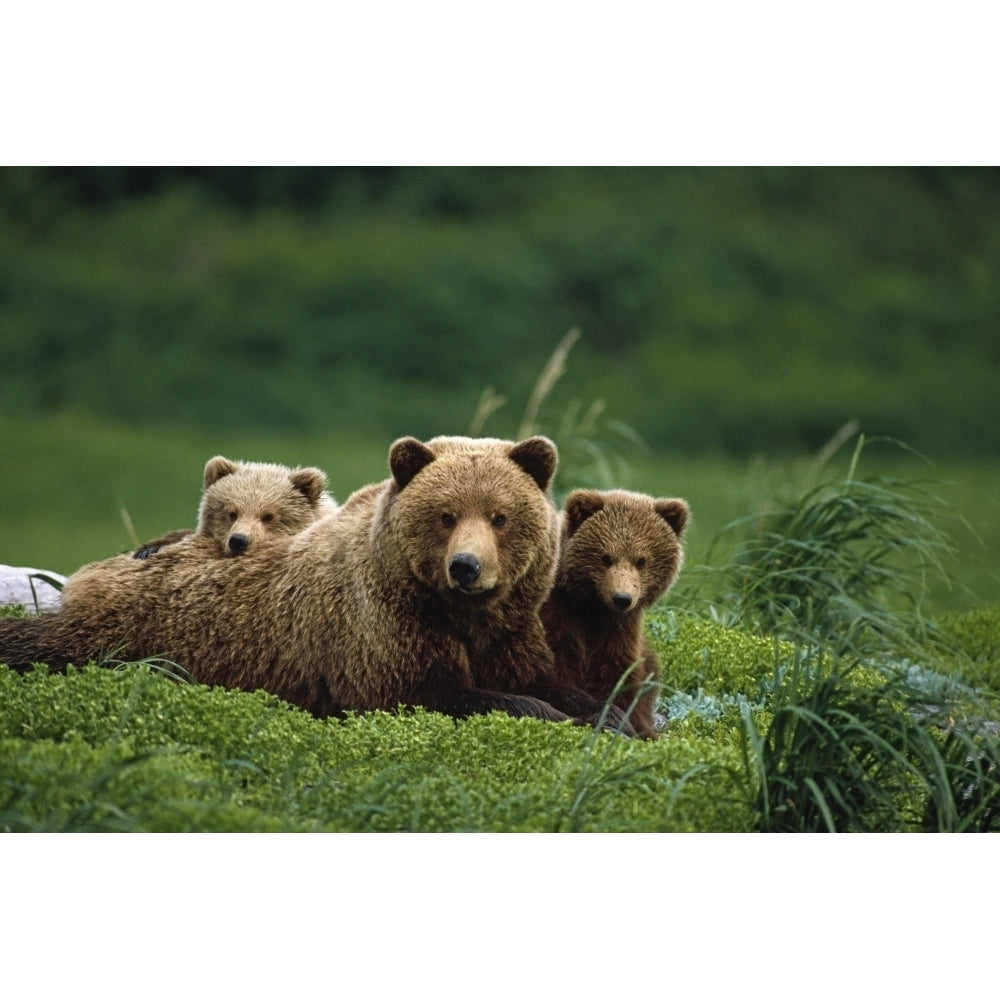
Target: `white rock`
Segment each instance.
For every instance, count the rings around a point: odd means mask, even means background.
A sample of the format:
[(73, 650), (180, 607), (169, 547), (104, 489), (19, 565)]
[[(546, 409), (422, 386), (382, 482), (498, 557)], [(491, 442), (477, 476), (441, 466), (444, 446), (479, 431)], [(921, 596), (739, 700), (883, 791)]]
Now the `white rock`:
[(6, 606), (22, 604), (29, 613), (33, 613), (37, 610), (56, 610), (60, 605), (60, 590), (42, 577), (51, 578), (65, 584), (67, 577), (54, 572), (26, 567), (17, 567), (0, 565), (0, 605)]

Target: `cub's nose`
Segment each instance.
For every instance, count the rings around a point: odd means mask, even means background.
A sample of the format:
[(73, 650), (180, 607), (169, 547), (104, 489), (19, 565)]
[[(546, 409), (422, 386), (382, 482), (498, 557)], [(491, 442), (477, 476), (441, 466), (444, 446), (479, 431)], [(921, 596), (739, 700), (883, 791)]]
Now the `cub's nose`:
[(235, 533), (228, 538), (228, 545), (230, 552), (234, 555), (239, 555), (245, 552), (249, 545), (249, 540), (246, 535), (239, 533)]
[(629, 609), (633, 603), (633, 599), (631, 594), (623, 592), (618, 592), (613, 597), (613, 603), (616, 609), (620, 611), (625, 611)]
[(461, 588), (466, 589), (480, 576), (482, 568), (478, 560), (474, 555), (467, 553), (459, 553), (451, 558), (449, 565), (449, 574)]

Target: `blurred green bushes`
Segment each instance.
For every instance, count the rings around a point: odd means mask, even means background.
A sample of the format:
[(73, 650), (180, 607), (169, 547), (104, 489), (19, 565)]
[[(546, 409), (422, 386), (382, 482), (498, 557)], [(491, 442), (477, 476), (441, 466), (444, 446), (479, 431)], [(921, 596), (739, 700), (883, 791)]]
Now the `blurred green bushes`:
[[(815, 449), (851, 417), (872, 433), (892, 434), (933, 455), (995, 453), (1000, 441), (991, 390), (999, 372), (1000, 174), (989, 170), (689, 169), (46, 169), (0, 169), (0, 348), (4, 362), (0, 414), (23, 417), (69, 410), (151, 426), (233, 426), (303, 432), (325, 427), (382, 438), (464, 431), (485, 384), (523, 401), (557, 340), (573, 325), (584, 330), (567, 379), (547, 403), (558, 414), (574, 399), (605, 398), (609, 416), (629, 423), (658, 451)], [(489, 418), (484, 433), (513, 434), (514, 406)]]

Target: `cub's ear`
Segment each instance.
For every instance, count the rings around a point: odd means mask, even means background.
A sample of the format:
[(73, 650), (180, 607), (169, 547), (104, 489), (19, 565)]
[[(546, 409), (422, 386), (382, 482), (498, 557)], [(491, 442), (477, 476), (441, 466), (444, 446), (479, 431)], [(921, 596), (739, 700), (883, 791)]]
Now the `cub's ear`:
[(676, 498), (670, 499), (659, 499), (654, 502), (654, 510), (660, 517), (664, 519), (678, 537), (680, 537), (689, 519), (690, 509), (684, 500)]
[(565, 507), (569, 533), (573, 534), (587, 518), (604, 508), (604, 499), (599, 492), (588, 490), (576, 490), (571, 493), (567, 499)]
[(390, 470), (399, 490), (403, 490), (421, 470), (435, 460), (435, 455), (425, 444), (412, 437), (397, 439), (390, 448), (389, 457)]
[(205, 490), (219, 480), (237, 471), (238, 464), (231, 461), (220, 455), (212, 458), (207, 462), (204, 471), (203, 485)]
[(556, 470), (558, 460), (556, 446), (550, 439), (540, 436), (534, 436), (517, 443), (509, 451), (509, 457), (535, 480), (541, 490), (546, 491)]
[(311, 505), (315, 505), (327, 486), (327, 479), (325, 474), (319, 469), (311, 467), (293, 469), (289, 475), (293, 487), (304, 495)]

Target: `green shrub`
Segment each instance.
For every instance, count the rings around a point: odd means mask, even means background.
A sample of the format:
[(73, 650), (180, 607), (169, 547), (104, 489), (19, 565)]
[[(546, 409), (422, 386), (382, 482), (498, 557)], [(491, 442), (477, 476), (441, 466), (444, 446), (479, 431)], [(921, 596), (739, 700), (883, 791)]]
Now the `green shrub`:
[(0, 828), (17, 830), (122, 829), (145, 830), (213, 829), (401, 831), (487, 830), (598, 831), (742, 830), (751, 828), (753, 816), (733, 779), (740, 750), (691, 733), (670, 734), (657, 743), (645, 743), (566, 724), (550, 724), (496, 714), (457, 722), (432, 712), (374, 713), (321, 722), (261, 692), (249, 694), (177, 683), (140, 664), (115, 671), (92, 666), (55, 676), (40, 668), (23, 676), (0, 668), (0, 747), (5, 763), (0, 780)]
[(970, 683), (979, 686), (985, 685), (1000, 694), (1000, 604), (972, 609), (966, 612), (946, 614), (937, 619), (937, 623), (945, 637), (953, 644), (955, 653), (946, 660), (946, 666)]
[(776, 664), (780, 665), (794, 654), (794, 646), (786, 642), (781, 642), (659, 606), (646, 616), (646, 633), (661, 662), (661, 679), (666, 689), (691, 692), (701, 690), (710, 695), (743, 695), (752, 699), (760, 696), (763, 682), (774, 675)]

